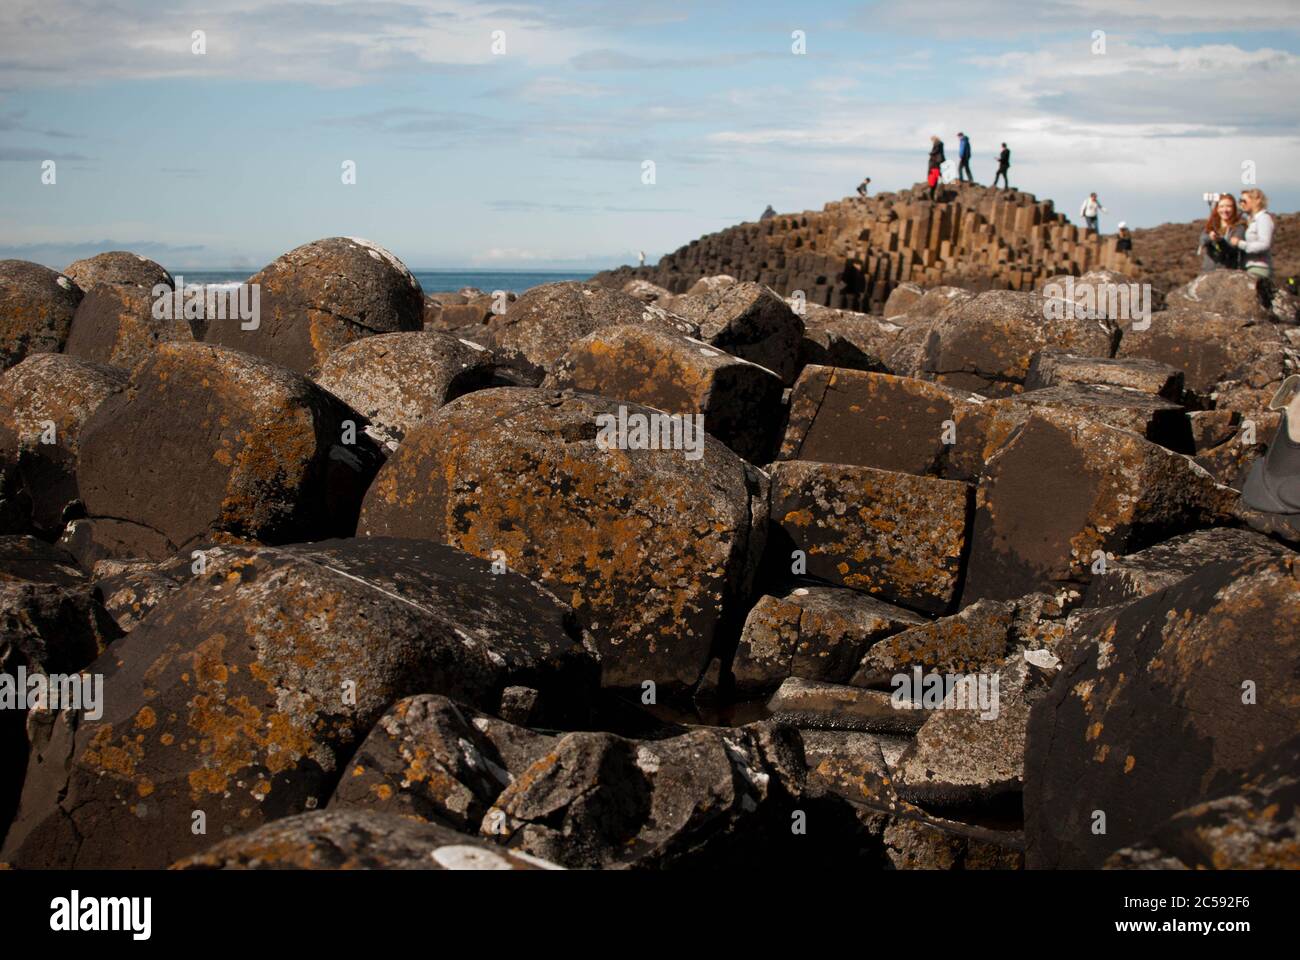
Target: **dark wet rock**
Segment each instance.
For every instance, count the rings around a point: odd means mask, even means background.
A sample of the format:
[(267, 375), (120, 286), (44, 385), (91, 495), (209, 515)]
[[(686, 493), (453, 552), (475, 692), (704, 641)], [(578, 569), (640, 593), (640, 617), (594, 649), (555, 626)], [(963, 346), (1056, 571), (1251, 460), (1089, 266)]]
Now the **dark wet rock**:
[(1300, 616), (1300, 558), (1289, 556), (1265, 561), (1212, 563), (1173, 586), (1083, 622), (1071, 657), (1047, 696), (1033, 707), (1027, 742), (1025, 784), (1026, 830), (1030, 867), (1098, 867), (1116, 851), (1140, 842), (1185, 808), (1239, 788), (1241, 777), (1262, 756), (1294, 736), (1300, 725), (1300, 706), (1293, 694), (1295, 673), (1300, 667), (1300, 636), (1293, 627)]
[(892, 694), (853, 686), (815, 681), (793, 677), (786, 680), (768, 702), (768, 708), (775, 719), (805, 728), (901, 734), (912, 733), (919, 729), (925, 719), (921, 711), (895, 705)]
[(78, 468), (80, 494), (93, 527), (91, 537), (107, 555), (160, 560), (215, 533), (271, 543), (352, 534), (362, 495), (378, 467), (381, 453), (364, 433), (365, 419), (305, 378), (248, 354), (200, 343), (168, 343), (134, 373), (128, 392), (103, 405), (81, 430)]
[(486, 811), (514, 777), (553, 749), (559, 738), (534, 732), (467, 709), (440, 695), (419, 695), (398, 701), (384, 714), (348, 764), (330, 801), (330, 808), (364, 808), (443, 823), (462, 831), (477, 832)]
[(938, 314), (929, 331), (922, 367), (925, 375), (948, 385), (994, 397), (1008, 396), (1018, 392), (1025, 382), (1033, 356), (1049, 346), (1085, 356), (1112, 357), (1119, 335), (1111, 322), (1066, 315), (1058, 320), (1048, 308), (1048, 301), (1033, 294), (1010, 291), (989, 291), (964, 301), (959, 298)]
[(127, 377), (122, 371), (59, 354), (34, 354), (0, 375), (0, 461), (5, 464), (6, 481), (0, 513), (18, 515), (35, 530), (52, 538), (63, 528), (66, 510), (79, 499), (77, 460), (84, 427), (103, 404), (123, 390)]
[(878, 373), (814, 366), (804, 368), (793, 390), (786, 431), (779, 455), (782, 460), (804, 460), (857, 465), (921, 475), (966, 479), (981, 466), (985, 432), (982, 421), (988, 403), (983, 397), (927, 381)]
[(1276, 870), (1300, 870), (1300, 753), (1300, 738), (1295, 738), (1261, 756), (1232, 792), (1214, 799), (1198, 803), (1174, 815), (1139, 843), (1114, 852), (1104, 863), (1107, 869)]
[(800, 460), (776, 462), (771, 475), (771, 518), (793, 547), (806, 553), (807, 573), (922, 612), (943, 613), (955, 599), (962, 569), (969, 505), (969, 487), (963, 483), (870, 468)]
[(233, 870), (256, 869), (312, 870), (523, 870), (562, 868), (525, 853), (509, 852), (444, 826), (412, 820), (402, 816), (366, 810), (339, 809), (307, 813), (275, 821), (250, 832), (219, 842), (205, 851), (179, 860), (173, 867), (180, 870)]
[(428, 419), (436, 410), (462, 394), (493, 384), (495, 369), (492, 353), (475, 343), (446, 334), (431, 332), (380, 334), (358, 340), (327, 356), (313, 380), (367, 419), (371, 438), (393, 450), (414, 427)]
[(798, 373), (804, 322), (779, 295), (764, 285), (751, 282), (738, 282), (710, 292), (679, 297), (674, 300), (673, 309), (699, 326), (699, 338), (717, 347), (771, 370), (787, 385), (792, 384)]
[(895, 675), (920, 667), (926, 672), (965, 673), (992, 669), (1007, 655), (1014, 611), (1009, 603), (981, 600), (966, 607), (954, 615), (912, 626), (876, 643), (865, 651), (858, 667), (848, 681), (857, 686), (886, 686)]
[(770, 691), (790, 676), (844, 683), (851, 677), (865, 651), (892, 634), (926, 622), (921, 616), (870, 596), (842, 588), (813, 586), (793, 588), (783, 596), (763, 595), (748, 614), (732, 667), (737, 694), (743, 695)]
[(1024, 385), (1027, 391), (1070, 384), (1099, 384), (1135, 390), (1176, 403), (1182, 400), (1184, 376), (1182, 370), (1168, 364), (1140, 358), (1115, 359), (1079, 356), (1052, 350), (1045, 350), (1033, 356)]
[(0, 260), (0, 369), (7, 369), (31, 354), (60, 352), (66, 343), (76, 309), (83, 296), (83, 290), (68, 277), (35, 263), (17, 260)]
[(150, 357), (161, 342), (196, 340), (191, 323), (175, 308), (176, 296), (168, 291), (171, 302), (155, 316), (156, 299), (149, 288), (127, 285), (101, 284), (92, 288), (78, 305), (65, 348), (65, 354), (89, 362), (111, 365), (129, 370)]
[(804, 761), (797, 732), (779, 724), (764, 723), (736, 729), (700, 729), (664, 740), (632, 741), (606, 733), (572, 733), (559, 740), (551, 751), (520, 773), (487, 813), (481, 831), (506, 846), (574, 868), (604, 867), (654, 869), (735, 865), (756, 860), (762, 847), (772, 843), (799, 844), (800, 838), (791, 836), (792, 815), (798, 808), (804, 782)]
[(631, 414), (653, 414), (650, 408), (568, 393), (506, 388), (475, 392), (452, 402), (410, 435), (380, 472), (366, 497), (358, 530), (364, 535), (408, 535), (449, 543), (539, 580), (568, 602), (599, 643), (606, 685), (639, 687), (650, 680), (661, 690), (693, 688), (713, 655), (721, 617), (730, 613), (738, 618), (751, 584), (766, 533), (766, 482), (764, 476), (710, 436), (700, 437), (699, 459), (687, 459), (688, 450), (601, 449), (599, 416), (616, 420), (621, 406)]
[(125, 251), (110, 251), (73, 262), (62, 272), (86, 292), (91, 292), (98, 286), (136, 287), (151, 290), (159, 284), (174, 288), (174, 279), (166, 269), (150, 259)]
[(572, 344), (591, 333), (604, 327), (631, 324), (643, 324), (693, 336), (699, 334), (698, 326), (655, 305), (646, 304), (627, 294), (573, 281), (534, 286), (508, 307), (504, 316), (494, 316), (488, 324), (492, 346), (507, 352), (516, 352), (549, 372)]
[(1226, 562), (1244, 563), (1286, 555), (1286, 548), (1258, 533), (1238, 528), (1217, 527), (1177, 536), (1132, 554), (1108, 559), (1105, 572), (1094, 576), (1089, 586), (1084, 603), (1085, 607), (1102, 607), (1129, 602), (1175, 585), (1211, 563)]
[(70, 718), (50, 738), (47, 752), (33, 756), (18, 818), (6, 842), (4, 857), (21, 866), (159, 866), (203, 849), (206, 839), (191, 832), (192, 811), (204, 811), (208, 838), (223, 836), (316, 807), (332, 793), (358, 743), (394, 701), (419, 692), (439, 692), (479, 710), (496, 710), (507, 687), (525, 685), (542, 691), (545, 723), (583, 722), (597, 673), (589, 640), (554, 596), (514, 573), (493, 574), (489, 564), (451, 548), (425, 541), (374, 538), (282, 547), (223, 548), (223, 553), (88, 668), (105, 676), (106, 707), (100, 720)]
[(1076, 590), (1090, 579), (1102, 556), (1129, 554), (1168, 537), (1226, 520), (1237, 497), (1185, 457), (1172, 453), (1140, 437), (1059, 408), (1043, 408), (1035, 412), (988, 462), (977, 491), (971, 553), (963, 596), (964, 605), (981, 598), (1008, 599), (1036, 591)]
[(247, 281), (259, 290), (259, 316), (256, 328), (243, 329), (251, 322), (238, 319), (211, 320), (205, 338), (207, 342), (250, 353), (301, 373), (312, 371), (333, 351), (371, 334), (422, 330), (424, 301), (420, 285), (400, 260), (379, 246), (357, 238), (332, 237), (308, 243), (286, 253)]
[(696, 339), (678, 333), (644, 325), (623, 325), (601, 328), (573, 344), (542, 385), (549, 389), (571, 389), (616, 400), (630, 401), (673, 414), (702, 414), (706, 431), (750, 462), (765, 463), (770, 459), (779, 420), (783, 385), (774, 372)]

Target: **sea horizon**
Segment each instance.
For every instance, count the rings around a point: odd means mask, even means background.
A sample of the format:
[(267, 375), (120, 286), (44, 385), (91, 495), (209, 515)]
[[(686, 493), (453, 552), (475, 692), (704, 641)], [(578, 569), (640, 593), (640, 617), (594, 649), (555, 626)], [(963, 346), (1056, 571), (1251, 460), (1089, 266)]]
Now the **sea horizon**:
[[(466, 287), (473, 287), (489, 293), (496, 290), (518, 293), (543, 283), (588, 280), (596, 271), (566, 271), (534, 270), (430, 268), (421, 269), (409, 268), (426, 293), (453, 292)], [(238, 268), (215, 268), (202, 270), (192, 269), (169, 270), (173, 276), (182, 276), (187, 283), (206, 285), (235, 284), (245, 282), (256, 272)]]

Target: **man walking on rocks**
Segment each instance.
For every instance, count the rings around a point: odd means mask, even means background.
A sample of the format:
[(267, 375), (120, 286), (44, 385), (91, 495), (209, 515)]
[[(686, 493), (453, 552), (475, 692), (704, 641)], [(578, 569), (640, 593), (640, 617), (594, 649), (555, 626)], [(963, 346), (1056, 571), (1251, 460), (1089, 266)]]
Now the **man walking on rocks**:
[(958, 177), (960, 181), (974, 182), (970, 167), (971, 147), (969, 139), (963, 132), (958, 132), (959, 160)]
[(1080, 212), (1088, 228), (1095, 233), (1099, 233), (1099, 213), (1106, 210), (1100, 203), (1096, 192), (1092, 192), (1082, 205)]
[(1001, 150), (998, 156), (998, 166), (992, 186), (996, 189), (998, 177), (1003, 180), (1004, 188), (1009, 189), (1009, 183), (1007, 177), (1010, 161), (1010, 150), (1004, 141), (1001, 145)]

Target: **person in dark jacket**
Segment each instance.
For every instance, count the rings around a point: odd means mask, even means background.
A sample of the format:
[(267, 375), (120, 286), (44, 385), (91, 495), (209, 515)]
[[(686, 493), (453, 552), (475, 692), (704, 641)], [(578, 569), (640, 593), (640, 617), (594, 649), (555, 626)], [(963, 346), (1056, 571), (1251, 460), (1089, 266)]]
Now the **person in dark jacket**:
[(998, 178), (1002, 178), (1005, 189), (1009, 189), (1009, 183), (1007, 178), (1007, 174), (1010, 163), (1010, 150), (1005, 142), (1001, 144), (1001, 150), (998, 156), (998, 168), (993, 183), (993, 187), (996, 188)]
[(971, 151), (970, 141), (963, 132), (958, 132), (959, 157), (958, 180), (974, 182), (970, 167)]
[(942, 165), (946, 160), (943, 142), (938, 136), (932, 136), (931, 139), (932, 144), (929, 156), (929, 160), (928, 169), (941, 169)]
[(1242, 256), (1238, 247), (1233, 242), (1234, 238), (1239, 242), (1245, 238), (1246, 222), (1240, 214), (1234, 195), (1228, 192), (1220, 195), (1212, 208), (1201, 235), (1198, 250), (1202, 260), (1201, 272), (1206, 273), (1221, 269), (1240, 269), (1242, 265)]
[(1117, 230), (1116, 251), (1127, 253), (1132, 253), (1132, 235), (1127, 227), (1126, 222), (1122, 221), (1118, 225)]
[(931, 136), (932, 145), (929, 156), (927, 176), (927, 181), (929, 188), (929, 200), (934, 200), (938, 184), (941, 178), (941, 172), (942, 164), (946, 161), (943, 143), (938, 136)]

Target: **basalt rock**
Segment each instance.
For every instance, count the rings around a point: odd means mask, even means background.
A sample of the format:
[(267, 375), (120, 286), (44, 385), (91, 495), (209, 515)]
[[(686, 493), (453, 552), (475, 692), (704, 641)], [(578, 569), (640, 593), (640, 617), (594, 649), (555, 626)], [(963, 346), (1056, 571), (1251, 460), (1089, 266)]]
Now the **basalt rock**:
[(463, 394), (494, 384), (495, 368), (492, 353), (476, 343), (445, 334), (426, 331), (375, 335), (352, 343), (327, 356), (313, 380), (370, 421), (368, 431), (373, 439), (393, 450), (404, 436), (448, 402)]
[(599, 643), (606, 685), (638, 687), (651, 680), (662, 690), (693, 688), (715, 653), (722, 618), (741, 614), (736, 606), (748, 593), (766, 533), (766, 483), (763, 475), (707, 434), (695, 437), (695, 449), (639, 449), (632, 426), (619, 438), (619, 411), (649, 418), (655, 410), (589, 396), (518, 388), (499, 388), (472, 393), (449, 404), (409, 435), (379, 474), (366, 497), (359, 524), (361, 534), (419, 536), (459, 547), (540, 581), (569, 603)]
[(68, 277), (35, 263), (17, 260), (0, 260), (0, 369), (7, 369), (33, 353), (59, 353), (66, 343), (76, 309), (83, 296), (83, 290)]
[[(1033, 706), (1026, 751), (1025, 806), (1030, 867), (1098, 867), (1119, 849), (1144, 841), (1179, 812), (1208, 798), (1232, 793), (1255, 762), (1293, 737), (1300, 726), (1300, 706), (1293, 694), (1295, 672), (1300, 668), (1300, 636), (1293, 627), (1300, 613), (1300, 557), (1292, 556), (1245, 563), (1235, 560), (1210, 563), (1176, 585), (1087, 620), (1050, 694)], [(1093, 829), (1103, 816), (1105, 832)]]
[(845, 683), (852, 675), (864, 652), (890, 635), (926, 623), (918, 614), (842, 587), (796, 587), (783, 596), (764, 595), (748, 614), (732, 668), (738, 695), (770, 691), (790, 677)]
[(161, 866), (202, 849), (206, 840), (192, 831), (192, 811), (204, 811), (208, 838), (253, 829), (267, 821), (313, 809), (331, 794), (357, 744), (393, 701), (418, 692), (436, 691), (478, 709), (497, 710), (508, 687), (528, 685), (541, 693), (543, 723), (583, 722), (597, 671), (587, 638), (553, 596), (515, 573), (494, 574), (488, 563), (426, 540), (356, 539), (286, 547), (228, 548), (88, 669), (105, 677), (106, 703), (101, 719), (67, 718), (32, 762), (20, 811), (3, 856), (19, 866)]
[(1184, 390), (1183, 386), (1184, 376), (1182, 370), (1168, 364), (1139, 358), (1113, 359), (1079, 356), (1052, 350), (1045, 350), (1033, 356), (1024, 386), (1027, 391), (1070, 384), (1098, 384), (1134, 390), (1175, 403), (1181, 402)]
[(528, 730), (463, 707), (440, 695), (419, 695), (398, 701), (384, 714), (348, 764), (330, 801), (330, 808), (369, 809), (445, 824), (466, 832), (477, 832), (489, 807), (516, 776), (541, 757), (551, 752), (560, 738)]
[(342, 809), (307, 813), (272, 822), (248, 833), (219, 842), (203, 852), (179, 860), (173, 867), (180, 870), (507, 870), (563, 869), (526, 853), (505, 851), (447, 827), (374, 811)]
[(1211, 312), (1197, 305), (1183, 304), (1152, 315), (1149, 328), (1142, 330), (1126, 328), (1117, 353), (1118, 358), (1140, 358), (1160, 362), (1184, 371), (1186, 388), (1205, 403), (1219, 381), (1237, 379), (1241, 372), (1262, 358), (1274, 358), (1280, 375), (1285, 339), (1277, 328), (1264, 324), (1249, 325), (1246, 319)]
[(674, 310), (700, 326), (699, 337), (713, 345), (773, 371), (787, 385), (793, 383), (799, 368), (800, 347), (804, 332), (804, 322), (779, 295), (761, 284), (742, 282), (706, 293), (681, 297), (674, 300)]
[(1235, 562), (1240, 564), (1284, 556), (1287, 549), (1269, 538), (1248, 530), (1224, 527), (1216, 527), (1174, 537), (1132, 554), (1108, 559), (1104, 571), (1092, 577), (1083, 606), (1103, 607), (1127, 603), (1172, 587), (1211, 563)]
[[(91, 289), (81, 301), (75, 314), (65, 349), (67, 355), (91, 362), (112, 365), (129, 370), (150, 357), (161, 342), (197, 340), (191, 324), (173, 309), (171, 318), (154, 316), (155, 299), (150, 289), (131, 285), (99, 284)], [(167, 294), (175, 302), (175, 294), (169, 290)]]
[(804, 552), (809, 575), (866, 592), (881, 599), (927, 613), (943, 613), (954, 603), (963, 566), (970, 498), (968, 484), (865, 467), (803, 461), (780, 461), (773, 466), (771, 489), (771, 518), (783, 533), (788, 546)]
[(499, 797), (484, 819), (482, 832), (506, 846), (574, 868), (666, 869), (677, 866), (720, 867), (751, 863), (801, 841), (791, 830), (792, 815), (798, 806), (805, 779), (802, 747), (796, 731), (778, 724), (765, 723), (737, 729), (698, 729), (677, 737), (654, 741), (631, 741), (607, 733), (573, 733), (562, 738), (549, 753), (521, 772)]
[(1271, 304), (1262, 299), (1258, 290), (1256, 279), (1243, 271), (1222, 269), (1201, 274), (1186, 285), (1168, 296), (1167, 303), (1170, 308), (1186, 304), (1234, 319), (1263, 323), (1272, 322)]
[(768, 702), (767, 707), (775, 719), (803, 728), (895, 734), (910, 734), (919, 729), (925, 719), (920, 710), (896, 706), (891, 694), (849, 685), (837, 684), (792, 677), (784, 681)]
[(782, 460), (804, 460), (864, 466), (913, 474), (965, 479), (977, 475), (982, 466), (985, 431), (982, 420), (987, 404), (981, 396), (927, 381), (878, 373), (817, 366), (806, 367), (793, 388), (786, 431), (779, 455)]
[(424, 302), (421, 287), (408, 269), (388, 251), (362, 239), (335, 237), (309, 243), (289, 251), (247, 281), (259, 290), (259, 316), (255, 327), (239, 319), (211, 320), (205, 338), (207, 342), (244, 351), (301, 373), (309, 373), (337, 349), (371, 334), (422, 330)]
[(601, 328), (573, 344), (542, 385), (549, 389), (571, 389), (612, 399), (630, 401), (673, 414), (702, 414), (705, 430), (750, 462), (766, 463), (770, 458), (780, 414), (782, 383), (772, 371), (685, 335), (640, 324)]
[(66, 513), (79, 499), (77, 462), (83, 430), (97, 410), (124, 389), (127, 378), (123, 371), (57, 354), (34, 354), (0, 375), (0, 461), (9, 466), (0, 514), (22, 514), (22, 523), (53, 539), (63, 527)]
[(967, 301), (954, 303), (939, 314), (929, 330), (922, 367), (926, 376), (957, 388), (966, 389), (992, 397), (1009, 396), (1022, 390), (1033, 355), (1049, 346), (1085, 356), (1112, 357), (1118, 342), (1119, 332), (1110, 322), (1077, 315), (1067, 306), (1059, 313), (1051, 309), (1052, 301), (1030, 294), (1011, 291), (989, 291)]
[(159, 284), (174, 288), (174, 279), (166, 269), (150, 259), (125, 251), (111, 251), (73, 262), (62, 272), (86, 292), (92, 292), (98, 285), (141, 288), (151, 290)]
[(1173, 535), (1229, 519), (1236, 493), (1218, 484), (1188, 458), (1163, 449), (1134, 434), (1059, 408), (1044, 408), (1032, 414), (988, 462), (977, 490), (971, 553), (962, 601), (965, 605), (982, 598), (1009, 599), (1036, 591), (1079, 590), (1103, 558), (1135, 551)]
[(366, 421), (337, 399), (299, 375), (245, 353), (200, 343), (168, 343), (135, 372), (128, 391), (103, 405), (81, 430), (77, 472), (81, 496), (93, 525), (93, 538), (107, 555), (160, 560), (214, 533), (273, 543), (352, 534), (363, 492), (379, 465), (380, 453), (363, 431)]
[(1190, 423), (1182, 406), (1135, 389), (1103, 384), (1072, 383), (1027, 391), (1006, 402), (1030, 411), (1044, 407), (1058, 408), (1076, 412), (1098, 422), (1135, 433), (1159, 445), (1176, 452), (1191, 455), (1195, 449)]
[(859, 686), (888, 686), (892, 677), (919, 667), (926, 672), (965, 673), (991, 669), (1007, 655), (1011, 634), (1013, 611), (1010, 603), (979, 601), (950, 616), (912, 626), (876, 643), (866, 650), (849, 682)]
[(1194, 805), (1174, 815), (1140, 842), (1115, 852), (1105, 862), (1106, 869), (1252, 870), (1300, 870), (1300, 753), (1300, 738), (1293, 739), (1263, 755), (1243, 777), (1237, 787), (1226, 795)]
[(504, 316), (494, 316), (488, 325), (492, 345), (507, 352), (517, 352), (549, 372), (572, 344), (591, 333), (604, 327), (631, 324), (644, 324), (693, 336), (698, 334), (698, 326), (655, 305), (648, 305), (627, 294), (595, 286), (572, 282), (562, 282), (535, 286), (509, 306)]

